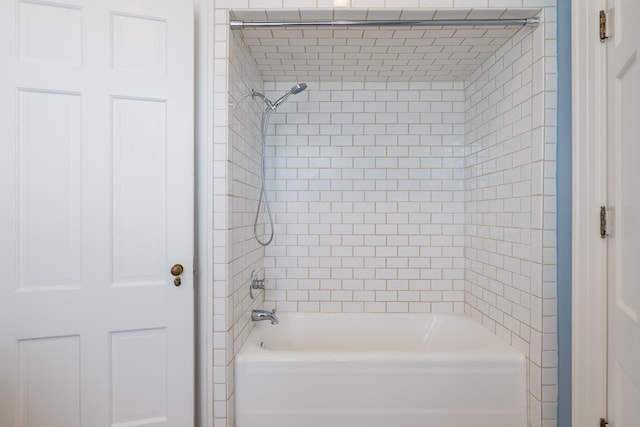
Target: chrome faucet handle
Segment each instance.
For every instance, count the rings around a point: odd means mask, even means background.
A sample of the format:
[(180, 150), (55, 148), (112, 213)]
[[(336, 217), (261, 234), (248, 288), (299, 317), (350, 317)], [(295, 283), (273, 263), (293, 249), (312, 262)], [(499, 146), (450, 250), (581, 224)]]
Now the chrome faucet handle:
[(276, 315), (276, 308), (274, 307), (271, 311), (272, 316), (271, 323), (273, 325), (280, 323)]
[(266, 283), (268, 283), (268, 280), (264, 279), (258, 279), (256, 270), (252, 270), (251, 272), (250, 285), (250, 298), (254, 300), (255, 296), (253, 292), (254, 289), (263, 289), (264, 291)]

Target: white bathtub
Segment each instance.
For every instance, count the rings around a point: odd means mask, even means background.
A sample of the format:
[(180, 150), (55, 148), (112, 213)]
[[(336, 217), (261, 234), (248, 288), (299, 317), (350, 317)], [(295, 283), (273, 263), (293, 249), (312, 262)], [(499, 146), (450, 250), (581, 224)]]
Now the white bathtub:
[(272, 325), (266, 320), (257, 324), (237, 356), (235, 365), (236, 427), (526, 427), (526, 369), (523, 355), (470, 319), (453, 315), (403, 314), (316, 314), (279, 313), (280, 324)]

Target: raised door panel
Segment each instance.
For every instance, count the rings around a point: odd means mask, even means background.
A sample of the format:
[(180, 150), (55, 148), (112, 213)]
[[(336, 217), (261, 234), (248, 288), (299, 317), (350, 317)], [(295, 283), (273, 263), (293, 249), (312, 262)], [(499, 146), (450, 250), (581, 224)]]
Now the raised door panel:
[(19, 236), (18, 240), (20, 273), (17, 285), (20, 290), (43, 290), (80, 288), (82, 258), (81, 251), (81, 118), (80, 110), (81, 98), (78, 94), (38, 91), (18, 90), (17, 122), (18, 134), (17, 143), (19, 152), (17, 190), (19, 197)]
[(162, 328), (155, 329), (124, 331), (111, 333), (111, 368), (110, 372), (111, 394), (111, 406), (110, 413), (112, 426), (143, 425), (166, 422), (168, 417), (168, 397), (167, 382), (168, 378), (167, 341), (166, 329)]
[(82, 10), (80, 6), (56, 3), (43, 2), (21, 1), (18, 8), (19, 18), (19, 28), (18, 49), (20, 59), (24, 61), (34, 61), (48, 63), (56, 63), (76, 65), (80, 65), (82, 58)]
[(112, 61), (112, 66), (114, 70), (130, 71), (157, 74), (165, 74), (166, 68), (166, 47), (167, 43), (166, 36), (166, 23), (163, 19), (138, 16), (129, 14), (113, 13), (112, 18), (112, 50), (113, 54)]
[(169, 263), (166, 252), (167, 240), (167, 195), (166, 152), (167, 148), (166, 133), (167, 122), (166, 115), (166, 105), (164, 101), (137, 99), (115, 98), (112, 105), (113, 126), (112, 124), (114, 166), (113, 177), (113, 253), (114, 265), (113, 282), (115, 286), (138, 285), (166, 285)]
[(78, 336), (69, 336), (38, 339), (20, 340), (18, 347), (19, 373), (19, 416), (18, 426), (23, 427), (50, 427), (54, 426), (75, 427), (81, 427), (80, 418), (81, 409), (80, 396), (80, 341)]

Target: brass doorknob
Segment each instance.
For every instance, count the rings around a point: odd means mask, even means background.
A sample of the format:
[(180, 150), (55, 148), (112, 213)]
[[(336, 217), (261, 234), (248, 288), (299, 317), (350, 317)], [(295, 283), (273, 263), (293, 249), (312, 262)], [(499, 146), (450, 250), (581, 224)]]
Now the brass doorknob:
[(177, 287), (181, 285), (181, 279), (179, 276), (183, 273), (184, 269), (182, 265), (180, 264), (176, 264), (172, 266), (170, 271), (173, 276), (175, 277), (174, 281), (174, 285)]
[(184, 269), (182, 265), (180, 264), (176, 264), (172, 266), (170, 271), (173, 276), (179, 276), (183, 273)]

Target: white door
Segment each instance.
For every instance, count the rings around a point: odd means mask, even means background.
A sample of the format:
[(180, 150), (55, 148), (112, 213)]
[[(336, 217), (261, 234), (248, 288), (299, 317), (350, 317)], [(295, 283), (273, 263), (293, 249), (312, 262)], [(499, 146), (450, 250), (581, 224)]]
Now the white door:
[(608, 274), (609, 299), (608, 306), (609, 317), (608, 334), (609, 340), (608, 365), (608, 419), (610, 427), (640, 427), (640, 57), (640, 3), (636, 0), (614, 0), (609, 3), (610, 16), (612, 27), (611, 38), (607, 41), (608, 55), (608, 92), (609, 202), (612, 227), (608, 244), (609, 257)]
[[(194, 394), (193, 281), (193, 2), (181, 0), (0, 0), (0, 427), (192, 426)], [(180, 286), (175, 286), (170, 269), (175, 263), (184, 266)]]

